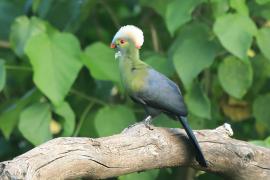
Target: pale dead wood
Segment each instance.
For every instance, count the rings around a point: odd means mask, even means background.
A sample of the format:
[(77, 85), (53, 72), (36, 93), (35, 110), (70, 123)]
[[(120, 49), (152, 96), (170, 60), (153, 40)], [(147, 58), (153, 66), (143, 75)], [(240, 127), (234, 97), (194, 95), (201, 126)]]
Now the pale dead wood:
[(243, 141), (230, 138), (232, 132), (229, 126), (222, 126), (212, 130), (205, 130), (195, 131), (199, 142), (209, 164), (207, 169), (201, 168), (195, 160), (193, 152), (189, 143), (183, 130), (155, 127), (151, 130), (147, 129), (144, 125), (139, 124), (119, 134), (113, 136), (94, 139), (88, 138), (77, 138), (73, 137), (57, 138), (47, 142), (11, 160), (0, 163), (0, 179), (25, 179), (29, 180), (46, 179), (72, 179), (84, 177), (92, 179), (101, 179), (149, 169), (178, 166), (189, 166), (198, 169), (219, 174), (231, 179), (270, 179), (270, 149), (256, 146)]

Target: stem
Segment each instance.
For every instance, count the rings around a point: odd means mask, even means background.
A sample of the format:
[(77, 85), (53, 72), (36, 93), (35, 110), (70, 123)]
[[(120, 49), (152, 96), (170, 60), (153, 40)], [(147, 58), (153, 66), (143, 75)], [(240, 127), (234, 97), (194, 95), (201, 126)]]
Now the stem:
[(105, 106), (107, 105), (107, 103), (101, 100), (91, 96), (89, 96), (77, 90), (73, 89), (72, 90), (71, 88), (70, 93), (78, 96), (91, 102), (93, 102), (100, 105)]
[(98, 1), (102, 4), (107, 11), (111, 18), (113, 22), (115, 27), (118, 29), (120, 26), (120, 24), (116, 15), (109, 5), (104, 1), (102, 0)]
[(158, 39), (157, 32), (153, 24), (150, 24), (150, 29), (152, 38), (152, 42), (153, 46), (155, 52), (159, 52), (159, 44)]
[(21, 66), (6, 65), (5, 64), (5, 68), (8, 70), (16, 70), (29, 71), (33, 71), (31, 67)]
[(94, 105), (95, 104), (94, 102), (90, 102), (86, 107), (83, 112), (80, 119), (76, 129), (73, 135), (75, 137), (77, 137), (81, 128), (81, 127), (85, 120), (87, 116), (87, 115), (91, 109)]
[(205, 69), (203, 73), (204, 77), (204, 82), (203, 80), (204, 85), (203, 83), (205, 91), (208, 96), (210, 96), (211, 88), (211, 74), (210, 69)]

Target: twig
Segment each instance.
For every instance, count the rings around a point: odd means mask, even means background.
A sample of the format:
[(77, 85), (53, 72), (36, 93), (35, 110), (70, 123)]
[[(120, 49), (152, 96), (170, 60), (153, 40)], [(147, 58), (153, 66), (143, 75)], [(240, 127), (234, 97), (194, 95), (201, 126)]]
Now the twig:
[(78, 136), (80, 130), (82, 125), (84, 122), (87, 116), (87, 115), (91, 109), (94, 105), (95, 104), (94, 102), (90, 102), (84, 110), (82, 114), (76, 129), (73, 135), (74, 137)]
[(9, 65), (5, 65), (5, 68), (8, 70), (13, 70), (28, 71), (32, 71), (34, 70), (30, 67), (24, 66), (19, 66)]
[(91, 102), (93, 102), (97, 104), (105, 106), (105, 105), (109, 105), (107, 103), (101, 100), (91, 96), (89, 96), (77, 90), (73, 89), (72, 90), (71, 88), (70, 93), (78, 96)]
[(155, 52), (159, 52), (159, 43), (158, 39), (157, 32), (153, 24), (150, 24), (150, 28), (152, 40), (153, 47)]
[(109, 5), (104, 1), (103, 0), (101, 0), (97, 2), (100, 2), (107, 11), (109, 14), (113, 22), (115, 27), (117, 28), (115, 29), (119, 29), (120, 28), (120, 24), (116, 15)]

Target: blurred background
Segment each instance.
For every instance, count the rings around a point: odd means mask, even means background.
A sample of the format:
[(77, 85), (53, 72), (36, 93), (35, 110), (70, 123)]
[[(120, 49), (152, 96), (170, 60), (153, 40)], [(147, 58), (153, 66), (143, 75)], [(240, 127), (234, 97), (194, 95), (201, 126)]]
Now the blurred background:
[[(117, 63), (114, 59), (114, 51), (108, 47), (115, 33), (122, 25), (133, 24), (144, 30), (145, 42), (141, 50), (141, 59), (169, 77), (181, 87), (189, 112), (189, 121), (193, 129), (212, 129), (226, 122), (231, 124), (235, 138), (254, 143), (261, 146), (270, 147), (270, 101), (270, 0), (124, 0), (0, 0), (0, 161), (8, 160), (54, 137), (67, 136), (100, 137), (119, 133), (126, 127), (146, 117), (142, 107), (135, 105), (124, 93), (119, 78)], [(222, 179), (216, 175), (192, 170), (188, 168), (168, 168), (137, 173), (119, 177), (118, 179), (125, 180), (141, 179), (145, 180), (160, 179)], [(154, 122), (155, 126), (172, 127), (181, 127), (179, 123), (175, 122), (164, 116), (160, 116)]]

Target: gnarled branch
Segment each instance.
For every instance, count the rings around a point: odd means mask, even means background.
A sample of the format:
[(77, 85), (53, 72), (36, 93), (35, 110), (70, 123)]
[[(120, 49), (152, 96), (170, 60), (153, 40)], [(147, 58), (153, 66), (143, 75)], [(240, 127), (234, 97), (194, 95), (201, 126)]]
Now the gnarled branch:
[(0, 179), (27, 179), (31, 180), (44, 179), (72, 179), (86, 177), (93, 179), (100, 179), (117, 176), (133, 172), (157, 168), (180, 166), (187, 166), (206, 171), (220, 174), (231, 179), (270, 179), (270, 149), (256, 146), (243, 141), (233, 139), (229, 137), (232, 133), (230, 126), (224, 125), (213, 130), (206, 130), (194, 131), (204, 153), (209, 165), (206, 169), (199, 166), (194, 157), (193, 151), (184, 131), (180, 129), (174, 129), (155, 127), (151, 130), (147, 129), (144, 125), (140, 124), (125, 130), (120, 134), (108, 137), (98, 138), (97, 139), (68, 137), (58, 138), (49, 141), (11, 160), (0, 163)]

